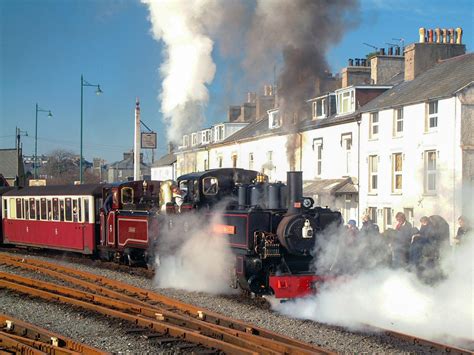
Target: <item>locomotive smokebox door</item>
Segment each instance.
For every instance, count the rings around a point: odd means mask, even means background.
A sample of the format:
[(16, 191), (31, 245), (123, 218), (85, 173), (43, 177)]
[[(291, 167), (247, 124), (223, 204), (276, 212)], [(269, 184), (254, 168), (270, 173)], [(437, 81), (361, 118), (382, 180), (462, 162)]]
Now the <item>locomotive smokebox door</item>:
[(305, 215), (286, 215), (281, 221), (278, 227), (277, 232), (278, 238), (280, 242), (287, 250), (290, 254), (297, 255), (309, 255), (315, 244), (316, 240), (316, 232), (320, 230), (318, 225), (317, 216)]

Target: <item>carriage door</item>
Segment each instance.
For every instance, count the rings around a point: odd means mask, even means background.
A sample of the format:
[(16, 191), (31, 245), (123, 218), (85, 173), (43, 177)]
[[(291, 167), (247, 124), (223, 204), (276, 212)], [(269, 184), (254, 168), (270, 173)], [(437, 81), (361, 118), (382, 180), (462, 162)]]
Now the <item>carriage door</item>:
[(107, 217), (107, 222), (106, 224), (107, 228), (106, 232), (107, 238), (107, 246), (114, 247), (116, 246), (116, 218), (115, 211), (110, 211)]

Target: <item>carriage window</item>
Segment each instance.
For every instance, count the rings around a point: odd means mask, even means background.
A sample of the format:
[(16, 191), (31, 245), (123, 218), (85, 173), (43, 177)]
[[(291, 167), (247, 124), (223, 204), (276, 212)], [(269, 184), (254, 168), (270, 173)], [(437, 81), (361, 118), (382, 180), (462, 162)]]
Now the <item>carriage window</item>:
[(15, 199), (13, 198), (11, 198), (9, 199), (10, 203), (10, 209), (9, 218), (14, 219), (16, 218), (16, 210)]
[(72, 205), (71, 198), (66, 198), (65, 201), (65, 220), (68, 221), (72, 221)]
[(34, 220), (36, 217), (35, 198), (34, 200), (34, 198), (30, 198), (30, 219)]
[(73, 199), (73, 206), (72, 210), (73, 214), (73, 222), (78, 222), (79, 218), (79, 214), (78, 203), (77, 199)]
[(52, 220), (53, 218), (52, 213), (53, 215), (52, 208), (52, 202), (49, 198), (47, 201), (48, 215), (48, 220)]
[(58, 221), (59, 219), (59, 203), (58, 198), (53, 198), (52, 205), (52, 217), (54, 221)]
[(41, 198), (40, 212), (41, 220), (45, 220), (47, 219), (47, 215), (46, 200), (45, 198)]
[(64, 221), (65, 219), (65, 203), (63, 199), (61, 199), (60, 202), (60, 221)]
[(24, 217), (25, 219), (29, 219), (29, 203), (28, 199), (23, 199), (24, 207)]
[(6, 199), (4, 199), (3, 202), (3, 215), (6, 219), (8, 217), (7, 214), (7, 208), (8, 204)]
[(123, 187), (121, 191), (121, 200), (122, 204), (129, 204), (133, 203), (134, 193), (133, 189), (129, 187)]
[(88, 223), (89, 221), (89, 199), (84, 199), (84, 222)]
[(40, 220), (40, 200), (35, 199), (36, 216), (36, 220)]
[(76, 202), (76, 200), (73, 201), (77, 203), (76, 208), (77, 209), (73, 209), (74, 212), (74, 210), (76, 211), (76, 215), (74, 219), (77, 223), (77, 221), (81, 222), (83, 221), (82, 216), (81, 199), (82, 198), (78, 198)]
[(17, 218), (21, 219), (22, 217), (23, 219), (22, 212), (22, 200), (19, 198), (17, 198), (16, 201), (16, 206)]
[(203, 179), (203, 191), (204, 195), (216, 195), (218, 191), (218, 182), (217, 178), (213, 177), (207, 177)]

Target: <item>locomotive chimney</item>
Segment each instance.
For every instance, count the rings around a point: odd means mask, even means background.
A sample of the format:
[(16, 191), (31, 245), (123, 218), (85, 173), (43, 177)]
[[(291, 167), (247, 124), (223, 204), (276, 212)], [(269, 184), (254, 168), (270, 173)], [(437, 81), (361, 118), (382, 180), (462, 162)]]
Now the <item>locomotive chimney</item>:
[(287, 174), (288, 198), (288, 214), (296, 214), (301, 210), (302, 206), (302, 185), (303, 187), (302, 172), (300, 171), (288, 171)]

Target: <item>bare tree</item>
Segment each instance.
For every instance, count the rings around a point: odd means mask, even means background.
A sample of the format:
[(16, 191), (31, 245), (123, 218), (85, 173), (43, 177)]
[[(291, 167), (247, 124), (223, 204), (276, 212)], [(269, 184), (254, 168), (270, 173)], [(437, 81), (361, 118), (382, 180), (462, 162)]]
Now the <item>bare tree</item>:
[(61, 149), (57, 149), (48, 154), (48, 162), (42, 167), (41, 171), (42, 175), (46, 175), (48, 185), (53, 184), (73, 184), (78, 178), (79, 173), (78, 169), (79, 161), (76, 155), (71, 151)]

